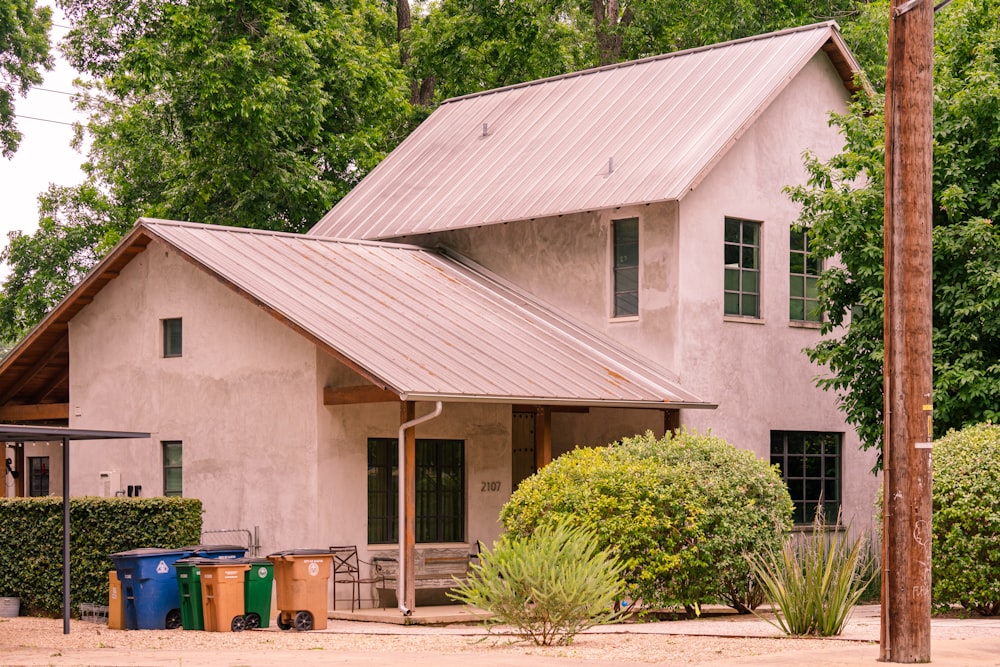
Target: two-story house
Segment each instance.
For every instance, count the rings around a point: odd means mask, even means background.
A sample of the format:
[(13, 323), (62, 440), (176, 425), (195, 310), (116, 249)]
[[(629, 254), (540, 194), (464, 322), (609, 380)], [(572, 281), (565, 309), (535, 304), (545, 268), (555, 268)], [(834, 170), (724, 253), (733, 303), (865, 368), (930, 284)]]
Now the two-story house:
[(74, 445), (72, 489), (95, 495), (139, 487), (142, 494), (182, 494), (204, 500), (206, 528), (259, 527), (263, 549), (358, 544), (363, 558), (399, 549), (399, 458), (415, 518), (414, 543), (467, 547), (499, 536), (498, 511), (519, 481), (574, 446), (603, 445), (630, 434), (684, 427), (710, 431), (781, 466), (802, 522), (822, 499), (860, 525), (868, 522), (877, 485), (871, 453), (863, 453), (831, 394), (815, 388), (814, 377), (823, 373), (801, 351), (820, 339), (814, 287), (819, 267), (794, 224), (799, 213), (782, 188), (804, 181), (803, 151), (829, 157), (842, 147), (828, 113), (846, 109), (858, 68), (833, 23), (824, 23), (447, 100), (312, 230), (303, 236), (147, 219), (139, 224), (0, 364), (0, 419), (154, 433), (151, 440)]

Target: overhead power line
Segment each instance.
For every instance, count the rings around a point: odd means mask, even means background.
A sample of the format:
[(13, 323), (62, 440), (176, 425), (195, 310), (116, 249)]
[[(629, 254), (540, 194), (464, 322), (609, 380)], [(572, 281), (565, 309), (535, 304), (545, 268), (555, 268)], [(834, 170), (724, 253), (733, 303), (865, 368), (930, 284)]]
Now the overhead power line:
[(27, 119), (51, 123), (56, 124), (64, 125), (73, 127), (74, 123), (70, 122), (61, 121), (37, 117), (18, 114), (14, 114), (15, 118)]

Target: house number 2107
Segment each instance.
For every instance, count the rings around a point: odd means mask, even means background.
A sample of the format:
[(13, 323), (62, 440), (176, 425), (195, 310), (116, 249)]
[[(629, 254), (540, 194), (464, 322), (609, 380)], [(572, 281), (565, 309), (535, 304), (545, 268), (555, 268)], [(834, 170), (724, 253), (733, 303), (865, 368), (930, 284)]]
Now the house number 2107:
[(488, 492), (496, 492), (500, 491), (501, 485), (501, 481), (483, 481), (482, 484), (481, 492), (485, 493)]

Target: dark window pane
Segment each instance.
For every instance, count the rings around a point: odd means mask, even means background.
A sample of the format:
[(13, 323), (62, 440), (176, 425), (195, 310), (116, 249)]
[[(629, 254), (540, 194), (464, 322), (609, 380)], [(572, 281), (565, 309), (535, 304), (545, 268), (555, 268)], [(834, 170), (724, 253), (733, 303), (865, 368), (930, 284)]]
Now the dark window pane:
[(739, 302), (740, 304), (739, 294), (735, 293), (726, 293), (724, 299), (725, 303), (724, 310), (725, 314), (736, 315), (740, 314)]
[(790, 479), (803, 477), (805, 473), (804, 462), (804, 458), (800, 456), (789, 456), (787, 460), (787, 466), (786, 477)]
[(753, 271), (743, 271), (743, 283), (742, 288), (743, 292), (755, 295), (758, 293), (758, 274)]
[(744, 295), (742, 302), (742, 315), (749, 317), (758, 317), (757, 299), (757, 295), (750, 295)]
[(724, 264), (728, 267), (736, 268), (739, 264), (740, 251), (740, 247), (736, 245), (726, 245), (724, 249)]
[(725, 243), (740, 243), (740, 221), (735, 219), (726, 219), (725, 224)]
[(805, 259), (803, 254), (795, 252), (790, 254), (790, 273), (795, 274), (803, 274), (805, 266)]
[(798, 231), (794, 229), (790, 229), (790, 234), (789, 238), (790, 242), (790, 249), (793, 251), (803, 251), (805, 247), (805, 235), (802, 231)]
[(789, 306), (789, 315), (791, 320), (801, 320), (805, 319), (805, 303), (801, 300), (791, 300)]
[(731, 269), (727, 268), (725, 271), (725, 291), (738, 291), (739, 289), (740, 272), (736, 269)]
[(742, 221), (742, 243), (745, 245), (758, 246), (758, 236), (759, 224), (747, 221)]
[(741, 259), (741, 267), (745, 269), (757, 269), (757, 249), (754, 247), (748, 247), (744, 246), (742, 250)]

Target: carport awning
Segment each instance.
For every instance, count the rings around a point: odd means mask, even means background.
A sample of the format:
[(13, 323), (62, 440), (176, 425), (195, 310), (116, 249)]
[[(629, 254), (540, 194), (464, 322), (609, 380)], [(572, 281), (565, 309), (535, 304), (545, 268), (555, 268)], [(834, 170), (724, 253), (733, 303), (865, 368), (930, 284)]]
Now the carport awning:
[(69, 441), (75, 440), (134, 439), (145, 439), (150, 437), (150, 433), (63, 428), (61, 427), (0, 424), (0, 442), (47, 442), (62, 441), (63, 445), (63, 582), (64, 634), (70, 634), (70, 548), (69, 473)]

